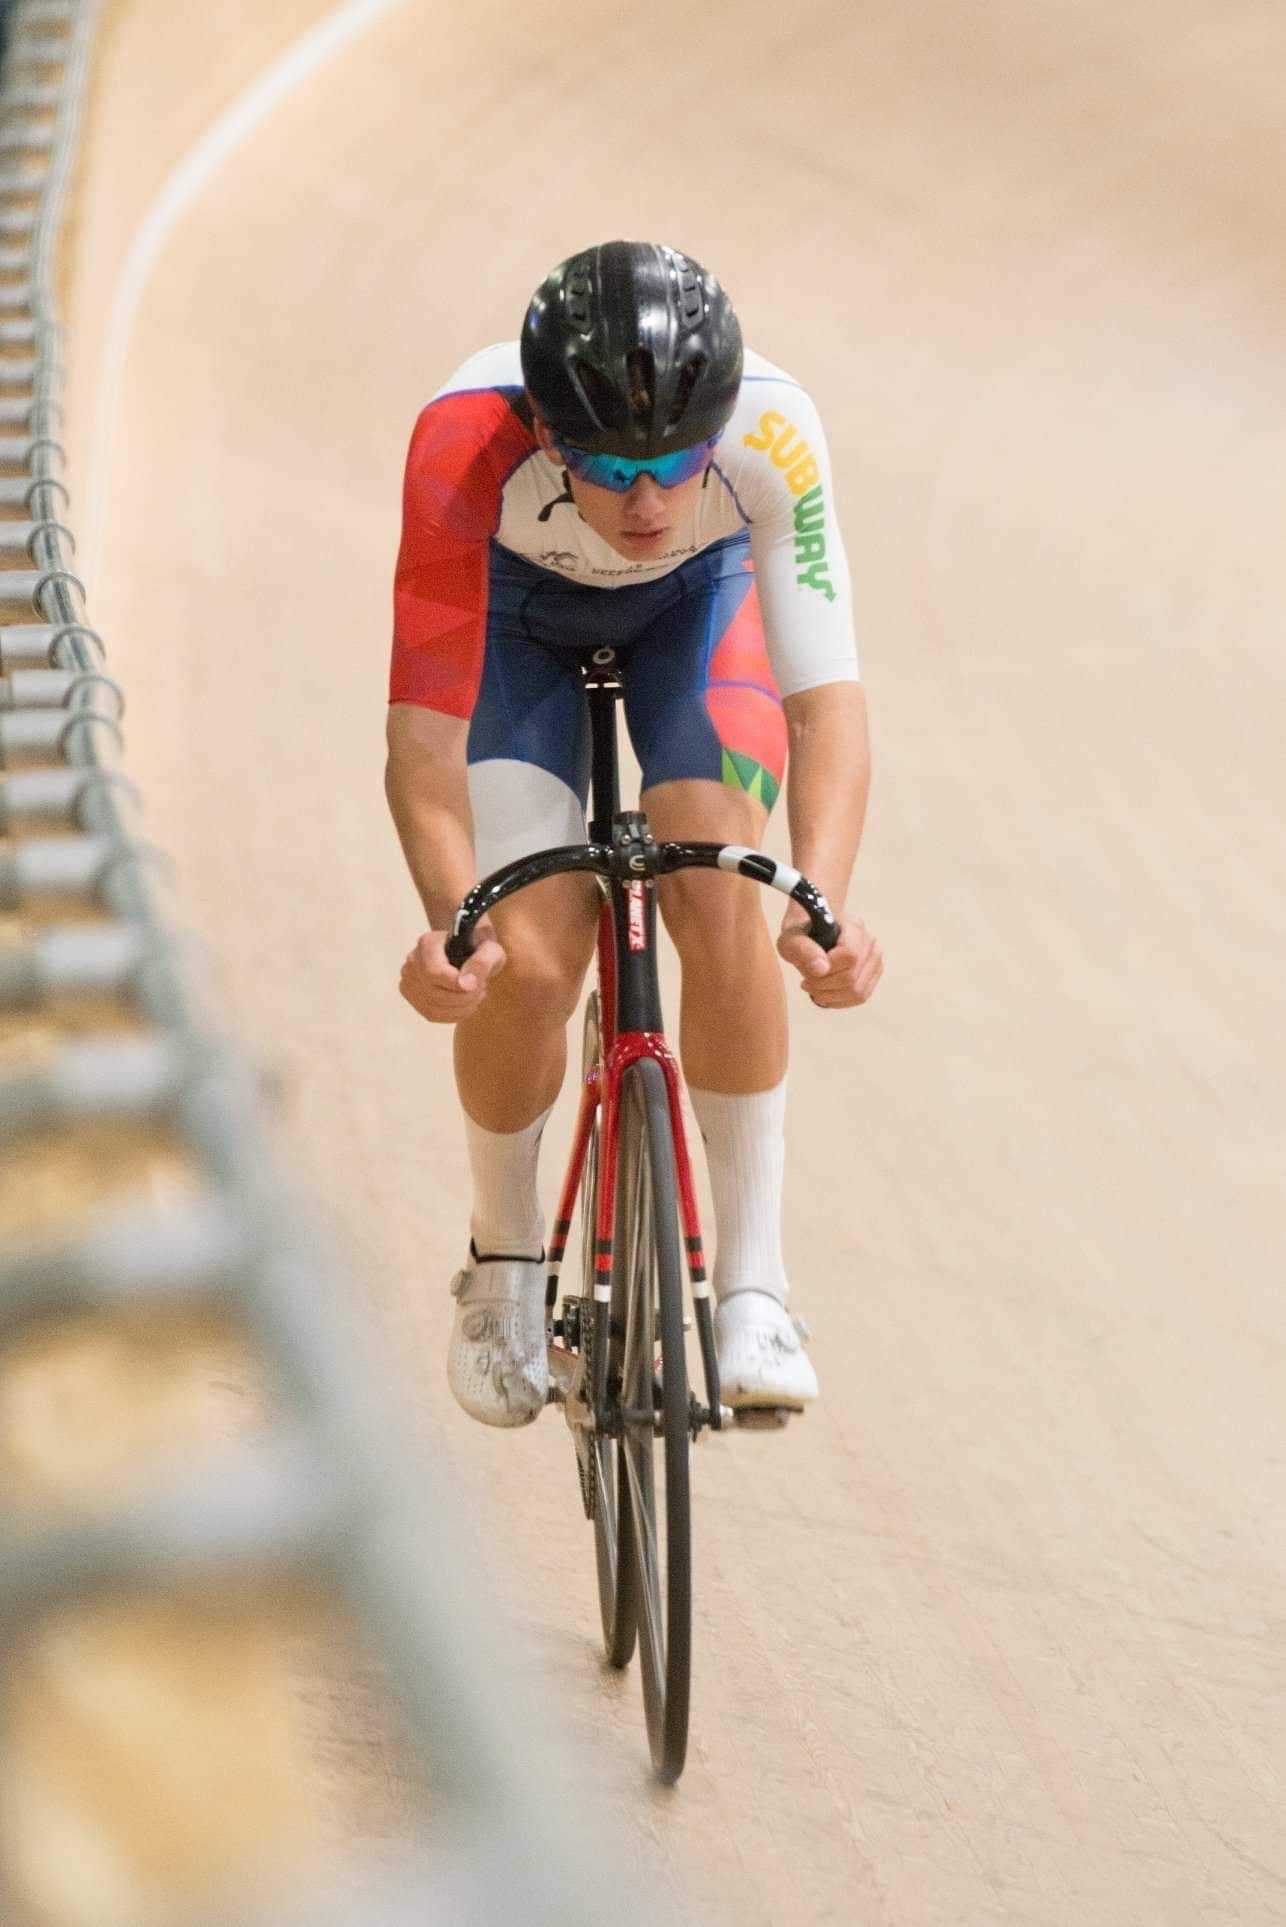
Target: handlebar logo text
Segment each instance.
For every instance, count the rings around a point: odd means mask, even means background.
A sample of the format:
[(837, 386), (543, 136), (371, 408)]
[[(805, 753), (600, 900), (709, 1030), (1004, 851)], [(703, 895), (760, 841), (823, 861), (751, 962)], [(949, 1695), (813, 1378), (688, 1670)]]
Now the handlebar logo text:
[(628, 901), (628, 947), (631, 952), (644, 952), (647, 948), (644, 887), (641, 882), (632, 881), (627, 885)]

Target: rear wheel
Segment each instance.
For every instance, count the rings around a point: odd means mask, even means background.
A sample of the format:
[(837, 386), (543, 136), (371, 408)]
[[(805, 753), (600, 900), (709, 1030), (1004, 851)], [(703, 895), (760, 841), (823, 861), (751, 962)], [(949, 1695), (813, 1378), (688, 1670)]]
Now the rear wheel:
[(665, 1077), (658, 1063), (645, 1058), (628, 1068), (622, 1081), (613, 1278), (613, 1326), (620, 1317), (622, 1331), (619, 1458), (625, 1474), (620, 1486), (620, 1539), (630, 1543), (630, 1583), (637, 1622), (643, 1693), (653, 1763), (659, 1777), (668, 1784), (678, 1779), (685, 1761), (689, 1711), (691, 1636), (691, 1562), (689, 1486), (690, 1415), (683, 1328), (681, 1255), (673, 1148)]

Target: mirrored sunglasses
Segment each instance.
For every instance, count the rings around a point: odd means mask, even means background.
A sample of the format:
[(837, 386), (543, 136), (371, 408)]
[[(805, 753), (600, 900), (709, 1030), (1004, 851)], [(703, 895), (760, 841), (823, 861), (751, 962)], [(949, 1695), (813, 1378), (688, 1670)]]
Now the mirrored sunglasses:
[(708, 441), (657, 457), (633, 459), (611, 454), (594, 454), (557, 441), (556, 446), (560, 457), (570, 472), (587, 483), (624, 494), (642, 474), (649, 474), (661, 488), (672, 488), (699, 474), (707, 467), (719, 437), (714, 437)]

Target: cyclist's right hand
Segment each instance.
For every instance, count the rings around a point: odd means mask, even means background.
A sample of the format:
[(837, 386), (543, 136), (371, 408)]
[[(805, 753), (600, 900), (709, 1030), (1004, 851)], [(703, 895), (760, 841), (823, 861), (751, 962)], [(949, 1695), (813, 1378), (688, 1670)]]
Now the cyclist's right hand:
[(422, 935), (403, 963), (399, 987), (401, 996), (429, 1022), (453, 1023), (473, 1015), (485, 997), (489, 981), (506, 964), (506, 955), (489, 924), (478, 924), (474, 952), (458, 971), (446, 958), (447, 931), (431, 930)]

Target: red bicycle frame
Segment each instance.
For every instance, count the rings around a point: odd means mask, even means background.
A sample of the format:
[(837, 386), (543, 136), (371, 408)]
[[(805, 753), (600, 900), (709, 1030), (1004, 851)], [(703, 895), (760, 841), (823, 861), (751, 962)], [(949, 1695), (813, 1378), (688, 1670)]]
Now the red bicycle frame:
[[(666, 1083), (682, 1227), (694, 1300), (710, 1297), (698, 1208), (682, 1108), (682, 1084), (678, 1063), (661, 1029), (617, 1030), (616, 923), (611, 904), (605, 900), (600, 911), (597, 958), (600, 1005), (600, 1051), (582, 1086), (572, 1153), (564, 1181), (549, 1254), (551, 1294), (556, 1295), (557, 1283), (594, 1129), (599, 1122), (600, 1162), (594, 1256), (594, 1296), (597, 1304), (610, 1302), (618, 1155), (620, 1092), (625, 1069), (646, 1056), (660, 1064)], [(655, 913), (651, 885), (638, 881), (623, 885), (629, 894), (626, 920), (636, 955), (655, 945)]]

